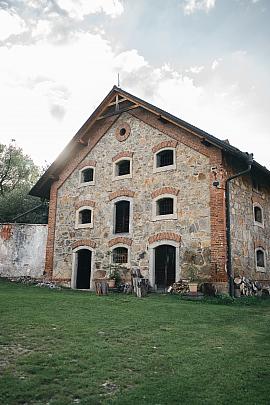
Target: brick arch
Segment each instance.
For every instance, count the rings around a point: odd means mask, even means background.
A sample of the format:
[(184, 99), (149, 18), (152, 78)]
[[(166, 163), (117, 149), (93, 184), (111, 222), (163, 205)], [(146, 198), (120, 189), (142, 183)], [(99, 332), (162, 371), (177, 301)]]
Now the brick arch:
[(96, 160), (87, 160), (83, 162), (79, 165), (78, 166), (77, 168), (80, 170), (84, 168), (85, 167), (96, 167), (96, 162), (97, 164)]
[(72, 243), (71, 245), (72, 249), (74, 249), (80, 246), (88, 246), (94, 249), (96, 246), (96, 242), (92, 240), (86, 239), (82, 239), (84, 240), (79, 240)]
[(266, 250), (265, 248), (265, 244), (264, 241), (260, 240), (261, 239), (256, 239), (254, 242), (254, 247), (255, 249), (259, 248), (263, 248), (261, 249)]
[(82, 201), (78, 201), (75, 205), (75, 208), (76, 210), (80, 208), (80, 207), (87, 206), (94, 208), (95, 206), (95, 201), (91, 200), (80, 200)]
[(169, 140), (161, 142), (153, 147), (152, 150), (153, 153), (157, 153), (160, 150), (166, 148), (176, 148), (176, 147), (178, 143), (176, 140)]
[(134, 197), (135, 193), (136, 192), (126, 189), (121, 189), (110, 193), (109, 196), (109, 201), (110, 201), (116, 198), (121, 197)]
[(120, 152), (112, 158), (112, 162), (114, 162), (122, 158), (132, 158), (133, 156), (133, 152), (129, 151), (124, 151)]
[(108, 246), (111, 247), (117, 244), (122, 244), (126, 245), (131, 246), (132, 242), (132, 239), (124, 237), (117, 237), (109, 241)]
[(159, 241), (166, 240), (170, 240), (179, 243), (181, 242), (181, 235), (173, 233), (174, 232), (161, 232), (149, 237), (148, 241), (150, 245), (151, 244)]
[(162, 187), (158, 189), (157, 189), (151, 193), (151, 194), (152, 200), (160, 195), (165, 194), (169, 194), (177, 196), (179, 192), (179, 189), (173, 187), (169, 187), (169, 186), (167, 187)]

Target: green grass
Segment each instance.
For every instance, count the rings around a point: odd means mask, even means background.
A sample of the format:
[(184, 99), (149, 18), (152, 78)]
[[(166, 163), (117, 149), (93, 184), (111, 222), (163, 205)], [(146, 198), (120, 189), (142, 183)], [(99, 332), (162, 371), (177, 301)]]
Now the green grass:
[(56, 291), (0, 281), (0, 405), (19, 404), (147, 404), (160, 405), (171, 404), (270, 404), (269, 374), (270, 362), (270, 301), (265, 300), (252, 305), (237, 304), (227, 305), (217, 305), (212, 302), (189, 302), (180, 300), (178, 296), (152, 295), (144, 299), (119, 294), (101, 297), (85, 292), (65, 290)]

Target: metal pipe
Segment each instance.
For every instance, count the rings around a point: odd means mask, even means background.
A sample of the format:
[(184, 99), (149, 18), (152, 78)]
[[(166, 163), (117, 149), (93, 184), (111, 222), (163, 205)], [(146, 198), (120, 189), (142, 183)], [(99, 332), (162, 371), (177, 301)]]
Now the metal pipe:
[(251, 170), (253, 162), (253, 154), (247, 154), (247, 159), (248, 167), (247, 169), (236, 174), (230, 177), (226, 180), (225, 187), (225, 193), (226, 215), (226, 228), (227, 250), (227, 269), (229, 288), (229, 292), (232, 297), (234, 296), (234, 274), (232, 262), (232, 257), (231, 234), (231, 224), (230, 189), (230, 182), (235, 179), (249, 173)]
[(12, 219), (12, 221), (15, 221), (20, 218), (28, 214), (29, 213), (34, 211), (43, 206), (44, 206), (44, 203), (39, 204), (38, 206), (36, 206), (33, 208), (21, 214), (20, 214)]

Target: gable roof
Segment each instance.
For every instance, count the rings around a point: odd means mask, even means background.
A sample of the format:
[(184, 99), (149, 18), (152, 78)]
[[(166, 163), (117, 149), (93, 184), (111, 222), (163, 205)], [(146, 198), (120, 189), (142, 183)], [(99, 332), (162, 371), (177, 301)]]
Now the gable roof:
[[(105, 98), (79, 130), (52, 164), (28, 193), (34, 196), (49, 198), (49, 194), (51, 185), (55, 180), (73, 155), (79, 151), (84, 143), (84, 137), (89, 129), (93, 126), (96, 121), (108, 117), (117, 115), (135, 108), (141, 107), (157, 115), (162, 119), (170, 122), (200, 137), (202, 141), (217, 147), (229, 154), (243, 161), (247, 161), (247, 154), (229, 144), (227, 140), (221, 140), (216, 137), (157, 107), (127, 92), (116, 86), (114, 86)], [(265, 167), (254, 161), (253, 167), (263, 174), (270, 178), (270, 171)]]

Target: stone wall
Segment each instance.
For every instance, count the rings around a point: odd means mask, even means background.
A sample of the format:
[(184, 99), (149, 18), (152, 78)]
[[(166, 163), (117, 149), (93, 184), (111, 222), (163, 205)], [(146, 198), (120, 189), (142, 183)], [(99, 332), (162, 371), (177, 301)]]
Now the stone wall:
[(46, 242), (47, 236), (47, 225), (43, 225), (37, 224), (33, 225), (25, 224), (0, 224), (0, 276), (5, 277), (11, 277), (30, 276), (34, 278), (42, 277), (44, 271)]
[[(250, 176), (244, 178), (239, 178), (231, 182), (231, 225), (232, 247), (233, 268), (235, 276), (240, 275), (244, 275), (253, 279), (262, 281), (266, 280), (270, 281), (270, 190), (269, 186), (263, 186), (260, 192), (253, 190), (252, 183)], [(265, 272), (258, 271), (256, 267), (255, 249), (258, 247), (263, 247), (266, 254), (266, 263)], [(257, 225), (254, 220), (253, 205), (258, 203), (263, 210), (264, 226)]]
[[(67, 280), (71, 278), (72, 268), (72, 248), (87, 241), (94, 247), (94, 271), (108, 268), (109, 256), (107, 252), (111, 250), (112, 240), (120, 235), (113, 234), (113, 206), (116, 198), (122, 194), (127, 195), (131, 202), (132, 219), (130, 233), (125, 235), (127, 245), (130, 251), (130, 259), (129, 266), (140, 266), (145, 276), (149, 276), (150, 244), (155, 240), (155, 236), (163, 234), (170, 235), (174, 234), (181, 239), (179, 251), (179, 274), (184, 277), (191, 263), (197, 267), (202, 277), (209, 279), (211, 270), (210, 262), (211, 258), (210, 183), (211, 167), (207, 156), (180, 142), (176, 146), (176, 169), (153, 173), (155, 147), (163, 142), (170, 142), (172, 138), (125, 112), (120, 118), (106, 133), (80, 164), (59, 188), (57, 194), (57, 201), (54, 252), (53, 277)], [(157, 190), (168, 187), (177, 191), (177, 219), (152, 221), (152, 202)], [(94, 224), (93, 228), (75, 229), (75, 217), (76, 207), (83, 201), (91, 200), (95, 206), (93, 210)], [(132, 156), (132, 178), (113, 179), (113, 162), (117, 154), (126, 152)], [(86, 187), (79, 187), (79, 169), (90, 162), (95, 164), (95, 185), (90, 185)], [(115, 135), (116, 129), (124, 124), (128, 124), (131, 128), (130, 135), (121, 143)]]

